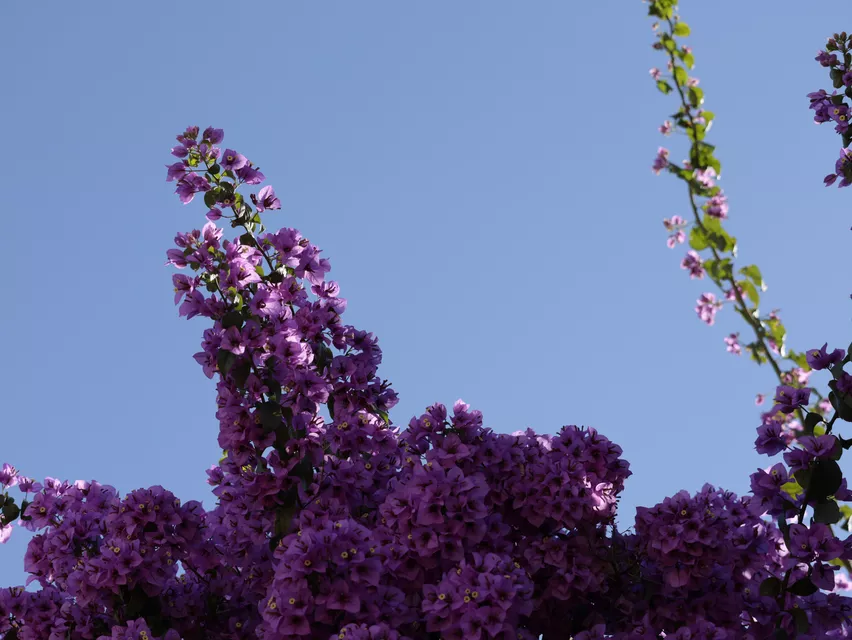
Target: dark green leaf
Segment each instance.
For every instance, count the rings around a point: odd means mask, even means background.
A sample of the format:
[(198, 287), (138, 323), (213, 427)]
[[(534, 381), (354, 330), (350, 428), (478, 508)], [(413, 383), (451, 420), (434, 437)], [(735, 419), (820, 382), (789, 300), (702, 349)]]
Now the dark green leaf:
[(11, 497), (8, 496), (2, 508), (2, 513), (3, 519), (6, 524), (10, 523), (17, 519), (17, 518), (20, 513), (20, 509)]
[(796, 629), (798, 633), (808, 633), (809, 625), (807, 614), (802, 608), (792, 608), (790, 612), (795, 621)]
[(816, 413), (809, 413), (806, 417), (804, 423), (804, 435), (812, 435), (815, 427), (822, 421), (822, 417)]
[(334, 420), (334, 395), (331, 393), (329, 393), (328, 399), (326, 405), (331, 419)]
[(225, 314), (222, 319), (222, 326), (225, 330), (231, 327), (235, 327), (241, 328), (243, 323), (243, 317), (241, 313), (232, 310)]
[(776, 577), (770, 577), (761, 582), (759, 590), (761, 596), (766, 596), (774, 598), (778, 596), (781, 591), (782, 583), (780, 579)]
[(671, 86), (667, 81), (663, 80), (658, 80), (656, 84), (658, 90), (665, 94), (669, 93), (673, 90)]
[(213, 208), (217, 205), (218, 198), (217, 189), (212, 189), (214, 190), (207, 191), (204, 196), (204, 201), (205, 205), (209, 208)]
[(250, 374), (251, 370), (251, 362), (243, 357), (237, 365), (233, 366), (230, 372), (231, 378), (239, 388), (244, 388), (247, 378)]
[(834, 460), (826, 459), (819, 459), (814, 462), (812, 466), (813, 471), (808, 489), (809, 498), (819, 500), (823, 500), (829, 496), (833, 495), (840, 487), (843, 477), (838, 462)]
[(240, 244), (246, 246), (257, 246), (253, 235), (247, 232), (240, 236)]
[(263, 428), (265, 433), (273, 431), (280, 426), (282, 421), (281, 408), (278, 402), (270, 401), (256, 405), (256, 415), (259, 422)]
[(237, 357), (231, 352), (224, 349), (219, 349), (217, 356), (217, 363), (219, 371), (222, 376), (226, 376), (235, 362)]
[(819, 503), (814, 506), (814, 512), (813, 521), (818, 523), (829, 524), (835, 524), (841, 519), (842, 515), (838, 504), (834, 501), (827, 501)]

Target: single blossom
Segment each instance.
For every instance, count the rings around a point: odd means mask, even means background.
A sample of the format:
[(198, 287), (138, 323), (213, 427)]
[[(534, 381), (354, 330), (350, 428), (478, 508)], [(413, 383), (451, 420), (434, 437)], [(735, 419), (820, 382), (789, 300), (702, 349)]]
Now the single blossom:
[(815, 349), (806, 352), (806, 359), (808, 364), (812, 369), (817, 370), (825, 369), (840, 362), (847, 356), (843, 349), (835, 349), (829, 354), (827, 351), (827, 342), (819, 350)]
[(697, 252), (693, 250), (689, 250), (681, 263), (681, 268), (690, 271), (690, 278), (693, 279), (697, 278), (701, 279), (705, 276), (705, 271), (703, 267), (703, 261)]
[(735, 332), (724, 338), (726, 345), (726, 350), (731, 353), (735, 355), (741, 355), (741, 346), (738, 339), (739, 337), (739, 332)]
[(797, 409), (807, 405), (810, 395), (811, 390), (808, 388), (796, 388), (785, 385), (780, 385), (777, 388), (774, 400), (776, 405), (773, 408), (786, 414), (792, 413)]
[(652, 167), (653, 172), (657, 175), (664, 169), (669, 165), (668, 156), (669, 158), (669, 151), (663, 147), (659, 147), (658, 151), (653, 164)]

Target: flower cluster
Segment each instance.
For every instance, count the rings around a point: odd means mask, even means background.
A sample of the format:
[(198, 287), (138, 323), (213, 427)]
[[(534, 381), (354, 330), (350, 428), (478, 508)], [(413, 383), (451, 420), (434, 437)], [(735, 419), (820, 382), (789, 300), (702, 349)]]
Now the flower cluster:
[[(770, 455), (784, 452), (784, 462), (752, 475), (752, 495), (742, 499), (708, 485), (694, 496), (684, 491), (636, 514), (635, 532), (621, 534), (614, 525), (618, 499), (630, 472), (620, 448), (591, 428), (567, 426), (551, 437), (528, 430), (499, 435), (484, 427), (482, 414), (460, 400), (451, 409), (435, 403), (401, 430), (389, 418), (398, 396), (377, 373), (383, 354), (374, 335), (343, 323), (346, 303), (321, 251), (292, 227), (268, 233), (259, 214), (282, 208), (280, 199), (269, 185), (243, 196), (239, 188), (260, 186), (266, 178), (246, 156), (222, 144), (222, 129), (190, 127), (179, 135), (166, 176), (185, 205), (202, 195), (208, 223), (178, 236), (167, 254), (180, 316), (209, 319), (196, 360), (208, 378), (216, 378), (219, 462), (206, 471), (217, 504), (208, 511), (157, 486), (120, 496), (114, 488), (94, 482), (32, 481), (6, 463), (0, 470), (0, 543), (7, 539), (14, 521), (35, 533), (25, 555), (25, 568), (40, 590), (0, 589), (0, 634), (4, 639), (281, 640), (285, 638), (391, 640), (539, 638), (655, 640), (659, 637), (765, 639), (781, 632), (807, 638), (849, 636), (852, 600), (837, 594), (837, 566), (852, 560), (852, 544), (839, 541), (828, 526), (841, 520), (839, 502), (852, 498), (836, 461), (852, 443), (831, 432), (837, 419), (852, 421), (852, 377), (842, 369), (849, 359), (843, 350), (814, 349), (795, 361), (758, 429), (757, 450)], [(671, 54), (667, 67), (685, 104), (660, 130), (686, 129), (695, 144), (681, 168), (660, 147), (653, 170), (669, 170), (688, 182), (695, 216), (682, 266), (694, 278), (710, 277), (726, 296), (768, 329), (767, 357), (783, 348), (783, 333), (756, 313), (762, 280), (756, 267), (743, 268), (744, 280), (734, 280), (730, 260), (736, 242), (720, 227), (728, 212), (727, 199), (716, 183), (721, 168), (703, 138), (714, 116), (701, 108), (703, 92), (684, 69), (693, 67), (692, 50), (672, 43), (689, 28), (672, 18), (675, 0), (653, 0), (651, 12), (672, 27), (661, 34), (656, 47)], [(830, 397), (808, 413), (810, 371), (830, 371)], [(722, 302), (704, 293), (695, 311), (710, 325)], [(684, 219), (665, 220), (670, 248), (686, 240)], [(665, 93), (673, 89), (656, 68), (651, 74)], [(741, 352), (737, 333), (726, 339), (730, 352)], [(220, 220), (239, 232), (228, 240)], [(26, 496), (19, 504), (8, 492), (14, 488)], [(712, 260), (697, 252), (713, 246)]]
[(852, 35), (847, 36), (846, 31), (829, 38), (825, 50), (820, 50), (815, 59), (823, 67), (829, 69), (829, 74), (834, 90), (831, 94), (822, 89), (807, 95), (810, 102), (810, 109), (814, 111), (814, 123), (832, 123), (836, 132), (842, 137), (843, 146), (840, 151), (840, 156), (835, 165), (835, 171), (825, 177), (824, 184), (829, 187), (839, 179), (838, 187), (846, 187), (852, 185), (852, 148), (852, 131), (850, 127), (851, 108), (847, 100), (852, 98)]

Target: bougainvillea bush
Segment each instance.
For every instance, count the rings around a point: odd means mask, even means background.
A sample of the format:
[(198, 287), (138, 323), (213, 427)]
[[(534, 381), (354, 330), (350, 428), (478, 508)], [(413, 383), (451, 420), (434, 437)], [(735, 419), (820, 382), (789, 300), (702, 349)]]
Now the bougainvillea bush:
[[(217, 388), (218, 443), (224, 456), (206, 472), (217, 504), (210, 512), (157, 486), (125, 494), (99, 482), (34, 481), (6, 463), (0, 471), (0, 541), (8, 538), (15, 524), (34, 532), (24, 559), (29, 585), (0, 590), (0, 634), (5, 639), (266, 639), (379, 640), (572, 638), (579, 640), (825, 638), (850, 636), (852, 599), (838, 593), (852, 557), (852, 541), (839, 539), (836, 530), (852, 513), (843, 502), (852, 498), (837, 461), (851, 444), (834, 431), (844, 421), (852, 421), (852, 381), (847, 350), (825, 346), (799, 353), (788, 350), (779, 315), (758, 312), (762, 275), (755, 265), (734, 269), (735, 239), (723, 228), (729, 202), (716, 183), (722, 169), (705, 137), (713, 118), (693, 77), (693, 51), (675, 41), (690, 34), (671, 0), (656, 0), (649, 5), (658, 37), (654, 46), (668, 57), (667, 71), (651, 70), (661, 92), (679, 95), (679, 110), (659, 128), (664, 135), (681, 129), (690, 141), (689, 159), (677, 166), (661, 147), (652, 169), (670, 173), (687, 183), (691, 216), (666, 219), (670, 247), (690, 242), (681, 266), (694, 278), (709, 278), (720, 290), (703, 294), (695, 311), (708, 325), (726, 302), (734, 307), (755, 337), (743, 347), (759, 364), (770, 363), (780, 383), (758, 429), (757, 450), (784, 460), (751, 475), (751, 494), (743, 498), (709, 485), (693, 495), (683, 491), (650, 508), (638, 508), (633, 528), (620, 532), (614, 524), (618, 497), (631, 473), (620, 448), (591, 427), (565, 426), (556, 435), (498, 434), (485, 427), (482, 414), (460, 400), (451, 407), (435, 403), (401, 429), (388, 419), (398, 395), (378, 374), (383, 355), (375, 336), (345, 323), (346, 302), (320, 249), (294, 228), (266, 229), (264, 220), (282, 204), (257, 165), (225, 141), (222, 129), (189, 127), (178, 136), (166, 174), (182, 203), (205, 206), (207, 223), (177, 236), (167, 254), (180, 316), (203, 321), (203, 339), (195, 360)], [(814, 370), (828, 370), (832, 377), (826, 397), (806, 384)], [(724, 338), (729, 352), (741, 354), (739, 333)]]

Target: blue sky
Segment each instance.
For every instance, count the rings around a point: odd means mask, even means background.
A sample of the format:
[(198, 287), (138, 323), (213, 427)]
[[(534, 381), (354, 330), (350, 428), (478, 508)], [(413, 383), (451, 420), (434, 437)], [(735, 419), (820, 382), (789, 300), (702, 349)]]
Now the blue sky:
[[(464, 400), (484, 412), (486, 424), (503, 433), (529, 427), (552, 434), (563, 424), (592, 425), (621, 446), (634, 472), (623, 495), (620, 524), (629, 525), (637, 505), (651, 505), (681, 489), (696, 491), (707, 481), (744, 494), (750, 472), (771, 462), (752, 450), (759, 413), (753, 396), (774, 389), (772, 371), (726, 353), (722, 337), (745, 327), (726, 309), (712, 328), (701, 324), (692, 308), (707, 286), (678, 268), (684, 249), (667, 250), (661, 219), (685, 212), (684, 188), (672, 178), (652, 176), (650, 165), (658, 145), (666, 144), (677, 161), (686, 155), (683, 140), (663, 140), (656, 129), (676, 104), (656, 91), (647, 69), (662, 65), (642, 2), (372, 2), (353, 3), (255, 2), (242, 7), (233, 3), (13, 3), (6, 8), (3, 118), (7, 276), (1, 327), (6, 339), (0, 386), (3, 426), (0, 456), (31, 476), (100, 480), (124, 491), (157, 484), (212, 505), (203, 470), (218, 459), (213, 385), (193, 360), (205, 323), (178, 319), (164, 257), (176, 233), (203, 225), (203, 204), (181, 206), (164, 176), (174, 135), (189, 124), (225, 128), (226, 141), (261, 166), (284, 206), (268, 218), (269, 227), (295, 226), (324, 250), (349, 305), (344, 320), (378, 335), (385, 357), (381, 371), (401, 395), (392, 420), (402, 425), (432, 403)], [(829, 34), (846, 26), (814, 4), (738, 2), (735, 14), (710, 3), (683, 3), (708, 108), (718, 114), (709, 141), (717, 145), (730, 207), (729, 229), (739, 240), (740, 264), (758, 263), (769, 286), (763, 305), (780, 308), (795, 349), (849, 344), (849, 191), (821, 187), (840, 146), (833, 130), (813, 125), (805, 94), (828, 85), (813, 56)], [(21, 580), (25, 536), (18, 532), (0, 553), (0, 573), (9, 584)]]

